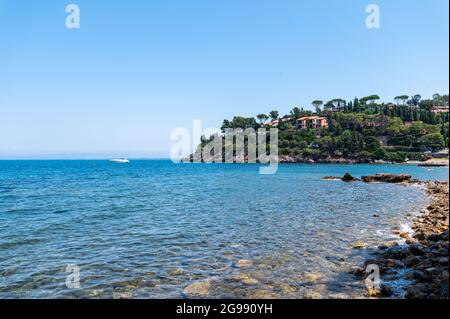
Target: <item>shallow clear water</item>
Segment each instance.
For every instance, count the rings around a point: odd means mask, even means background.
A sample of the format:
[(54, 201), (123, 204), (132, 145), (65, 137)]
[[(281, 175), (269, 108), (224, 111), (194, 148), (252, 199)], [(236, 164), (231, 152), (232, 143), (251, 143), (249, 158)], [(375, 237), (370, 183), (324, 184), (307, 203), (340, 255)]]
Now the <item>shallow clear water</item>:
[[(448, 180), (448, 168), (428, 169), (407, 165), (281, 165), (276, 175), (258, 175), (258, 165), (222, 164), (174, 164), (169, 161), (133, 161), (128, 164), (116, 164), (105, 161), (0, 161), (0, 298), (131, 298), (186, 297), (182, 289), (195, 282), (211, 282), (207, 297), (272, 297), (299, 298), (315, 296), (330, 297), (360, 297), (363, 291), (363, 284), (347, 273), (349, 268), (363, 260), (365, 251), (350, 248), (355, 241), (362, 240), (374, 248), (379, 243), (392, 238), (391, 230), (407, 222), (406, 213), (417, 210), (428, 202), (421, 189), (385, 184), (347, 183), (320, 180), (322, 176), (350, 173), (357, 177), (375, 173), (411, 173), (414, 178)], [(66, 288), (66, 268), (70, 263), (80, 266), (80, 289)]]

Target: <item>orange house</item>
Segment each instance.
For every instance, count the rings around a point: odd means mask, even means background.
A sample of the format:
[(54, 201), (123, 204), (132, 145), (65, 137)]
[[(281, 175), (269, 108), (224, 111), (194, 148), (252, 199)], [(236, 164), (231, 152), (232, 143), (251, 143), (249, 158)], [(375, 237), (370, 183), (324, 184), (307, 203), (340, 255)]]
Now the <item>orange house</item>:
[(296, 127), (300, 129), (313, 128), (328, 128), (328, 120), (324, 117), (314, 116), (310, 116), (308, 117), (304, 117), (297, 119), (296, 123)]
[(436, 113), (434, 114), (443, 113), (449, 113), (449, 107), (447, 106), (433, 106), (431, 110), (431, 112)]

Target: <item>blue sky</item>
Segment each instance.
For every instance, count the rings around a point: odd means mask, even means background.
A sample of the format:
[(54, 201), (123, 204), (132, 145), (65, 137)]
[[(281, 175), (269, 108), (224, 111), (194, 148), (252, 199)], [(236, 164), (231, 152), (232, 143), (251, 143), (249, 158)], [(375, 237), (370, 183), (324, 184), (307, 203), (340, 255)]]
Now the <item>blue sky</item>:
[[(394, 95), (419, 93), (426, 97), (436, 93), (448, 93), (449, 79), (448, 0), (371, 0), (235, 0), (101, 1), (73, 0), (81, 9), (81, 29), (72, 31), (65, 27), (67, 1), (0, 0), (0, 157), (39, 157), (139, 156), (166, 157), (173, 143), (168, 136), (175, 127), (191, 128), (193, 119), (203, 120), (203, 127), (220, 127), (222, 120), (236, 115), (251, 116), (277, 108), (283, 115), (295, 106), (309, 108), (312, 99), (351, 98), (377, 93), (386, 101), (393, 100)], [(381, 29), (365, 28), (366, 6), (369, 2), (378, 4), (381, 11)]]

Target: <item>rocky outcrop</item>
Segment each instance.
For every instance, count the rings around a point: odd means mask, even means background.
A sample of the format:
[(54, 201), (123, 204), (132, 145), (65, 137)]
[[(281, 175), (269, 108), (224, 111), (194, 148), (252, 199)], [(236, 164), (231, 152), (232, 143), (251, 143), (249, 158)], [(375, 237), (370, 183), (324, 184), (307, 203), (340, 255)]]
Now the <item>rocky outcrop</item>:
[(326, 176), (321, 179), (324, 180), (341, 180), (347, 182), (359, 181), (360, 180), (354, 177), (350, 174), (349, 173), (345, 173), (343, 177), (331, 176)]
[(412, 175), (404, 174), (375, 174), (377, 175), (364, 176), (362, 177), (362, 181), (369, 183), (377, 182), (388, 183), (399, 183), (410, 182), (412, 181), (411, 176)]
[[(411, 175), (405, 174), (386, 174), (382, 173), (384, 174), (379, 174), (367, 176), (363, 176), (361, 180), (367, 183), (376, 183), (374, 182), (383, 183), (402, 183), (407, 184), (417, 182), (417, 180), (411, 178)], [(330, 176), (326, 176), (321, 179), (326, 180), (340, 180), (348, 182), (356, 181), (360, 181), (359, 179), (354, 177), (348, 173), (344, 173), (346, 174), (342, 177)]]
[(360, 180), (354, 177), (348, 173), (345, 173), (343, 177), (342, 178), (343, 181), (348, 182), (357, 181)]
[(342, 178), (337, 176), (325, 176), (320, 179), (324, 180), (342, 180)]

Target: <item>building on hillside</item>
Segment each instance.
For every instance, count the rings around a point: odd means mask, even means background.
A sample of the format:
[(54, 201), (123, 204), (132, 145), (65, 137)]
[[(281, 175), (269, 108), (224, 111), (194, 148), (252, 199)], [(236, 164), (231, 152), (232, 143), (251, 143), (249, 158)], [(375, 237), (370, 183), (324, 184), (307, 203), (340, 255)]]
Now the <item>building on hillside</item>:
[(436, 114), (441, 113), (449, 113), (449, 106), (434, 106), (431, 108), (431, 112)]
[(383, 127), (384, 125), (384, 123), (374, 120), (376, 121), (368, 121), (367, 124), (368, 127), (373, 128)]
[(313, 116), (307, 116), (309, 117), (304, 117), (297, 119), (296, 123), (296, 127), (300, 129), (304, 129), (309, 128), (311, 129), (316, 128), (328, 128), (328, 121), (325, 117)]
[(370, 128), (378, 128), (383, 127), (387, 125), (387, 121), (386, 117), (382, 116), (377, 116), (366, 120), (365, 125)]
[(282, 122), (288, 122), (293, 118), (289, 117), (286, 117), (281, 119), (277, 119), (266, 124), (264, 124), (264, 126), (271, 127), (276, 127), (280, 124), (280, 120)]
[(279, 125), (280, 121), (278, 119), (273, 121), (272, 121), (267, 124), (267, 126), (273, 127), (277, 127)]

